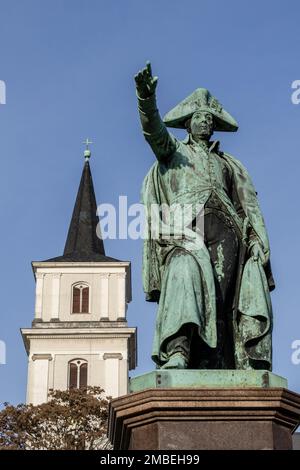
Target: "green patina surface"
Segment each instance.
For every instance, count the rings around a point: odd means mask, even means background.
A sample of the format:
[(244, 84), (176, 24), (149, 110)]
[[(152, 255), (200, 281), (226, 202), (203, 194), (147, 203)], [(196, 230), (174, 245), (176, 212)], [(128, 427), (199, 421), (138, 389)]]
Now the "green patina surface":
[(130, 391), (131, 393), (140, 391), (151, 388), (195, 387), (204, 388), (241, 388), (252, 387), (267, 388), (274, 387), (287, 388), (288, 384), (286, 379), (271, 372), (264, 370), (188, 370), (157, 370), (135, 377), (130, 380)]
[(222, 242), (221, 242), (217, 249), (218, 255), (218, 261), (215, 266), (215, 267), (218, 277), (219, 280), (224, 277), (224, 258)]
[[(218, 369), (256, 370), (272, 369), (272, 309), (270, 292), (274, 287), (270, 263), (270, 250), (268, 236), (254, 186), (246, 169), (238, 160), (220, 149), (219, 141), (210, 141), (214, 131), (236, 131), (238, 127), (236, 121), (207, 89), (199, 88), (173, 108), (162, 121), (156, 103), (157, 77), (153, 77), (150, 64), (135, 76), (140, 118), (144, 135), (157, 159), (145, 178), (142, 190), (142, 200), (145, 206), (146, 224), (143, 258), (143, 284), (147, 301), (159, 301), (152, 355), (154, 362), (162, 368), (194, 369), (194, 362), (200, 357), (199, 370)], [(239, 240), (239, 257), (234, 281), (222, 290), (220, 285), (229, 278), (234, 261), (225, 251), (224, 229), (215, 234), (214, 245), (218, 245), (216, 262), (212, 261), (211, 253), (207, 244), (191, 244), (190, 240), (193, 224), (199, 214), (199, 204), (214, 210), (220, 208), (235, 228), (231, 241), (236, 236)], [(153, 216), (152, 207), (164, 207), (174, 208), (176, 204), (183, 208), (186, 216), (188, 207), (192, 208), (188, 222), (178, 235), (179, 219), (175, 221), (173, 226), (168, 225), (161, 209), (157, 218)], [(187, 137), (181, 141), (170, 132), (167, 127), (187, 129)], [(222, 292), (222, 296), (228, 303), (217, 308), (217, 293)], [(220, 319), (228, 328), (222, 338)], [(224, 337), (229, 338), (227, 331), (231, 331), (230, 344), (226, 349)], [(209, 372), (209, 377), (218, 377), (218, 372)], [(158, 235), (153, 237), (153, 227), (157, 228)], [(226, 351), (231, 360), (224, 360)], [(209, 368), (211, 357), (214, 365)], [(197, 349), (192, 347), (193, 342), (197, 344)], [(227, 377), (234, 377), (229, 371)], [(195, 374), (188, 370), (186, 374)]]

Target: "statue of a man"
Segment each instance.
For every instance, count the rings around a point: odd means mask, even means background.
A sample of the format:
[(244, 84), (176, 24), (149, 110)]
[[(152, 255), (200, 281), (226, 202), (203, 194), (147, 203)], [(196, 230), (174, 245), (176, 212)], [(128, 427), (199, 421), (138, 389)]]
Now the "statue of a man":
[[(272, 369), (271, 333), (272, 329), (272, 308), (269, 293), (274, 287), (270, 264), (270, 253), (268, 237), (254, 187), (246, 170), (240, 162), (220, 149), (219, 142), (210, 140), (214, 131), (236, 131), (238, 127), (236, 121), (206, 89), (199, 88), (169, 112), (162, 121), (157, 108), (155, 93), (158, 78), (152, 76), (150, 63), (135, 76), (139, 111), (143, 132), (157, 159), (144, 180), (142, 195), (148, 217), (149, 236), (144, 240), (143, 274), (144, 288), (147, 300), (159, 302), (152, 356), (159, 369)], [(187, 237), (151, 237), (151, 208), (153, 204), (172, 206), (178, 204), (204, 207), (204, 244), (193, 250)], [(168, 131), (167, 127), (186, 129), (188, 134), (181, 142)], [(193, 213), (190, 230), (197, 230), (197, 214)]]

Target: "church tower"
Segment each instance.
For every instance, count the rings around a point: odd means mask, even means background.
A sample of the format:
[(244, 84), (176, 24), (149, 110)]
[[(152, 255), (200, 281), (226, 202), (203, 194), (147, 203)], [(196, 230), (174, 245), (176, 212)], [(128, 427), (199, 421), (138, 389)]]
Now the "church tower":
[(49, 389), (65, 390), (71, 387), (100, 386), (104, 389), (107, 396), (117, 397), (128, 393), (128, 371), (136, 367), (136, 328), (128, 327), (126, 319), (127, 304), (131, 301), (131, 279), (130, 262), (122, 261), (106, 256), (100, 232), (99, 220), (96, 213), (97, 207), (89, 161), (91, 153), (87, 146), (83, 171), (63, 255), (52, 259), (32, 263), (36, 286), (35, 318), (30, 329), (20, 329), (28, 356), (27, 403), (39, 404), (47, 401)]

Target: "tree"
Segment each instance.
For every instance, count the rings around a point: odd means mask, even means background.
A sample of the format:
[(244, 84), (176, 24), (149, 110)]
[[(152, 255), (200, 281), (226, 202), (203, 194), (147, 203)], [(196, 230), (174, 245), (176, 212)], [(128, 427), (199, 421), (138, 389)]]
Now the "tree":
[(103, 396), (103, 390), (99, 387), (89, 387), (85, 389), (72, 389), (65, 391), (50, 391), (48, 402), (35, 406), (31, 404), (20, 404), (16, 406), (5, 403), (5, 407), (0, 413), (0, 450), (83, 450), (110, 449), (111, 447), (106, 435), (109, 399)]

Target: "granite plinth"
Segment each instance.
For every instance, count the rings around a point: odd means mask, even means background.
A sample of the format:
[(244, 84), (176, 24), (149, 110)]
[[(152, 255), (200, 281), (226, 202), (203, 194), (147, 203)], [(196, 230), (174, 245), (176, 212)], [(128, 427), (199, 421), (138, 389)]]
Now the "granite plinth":
[[(108, 435), (115, 449), (124, 450), (179, 450), (230, 449), (234, 450), (285, 449), (292, 449), (292, 434), (300, 423), (300, 395), (285, 389), (286, 380), (266, 371), (229, 371), (158, 371), (144, 375), (144, 380), (137, 377), (131, 381), (132, 393), (112, 400), (110, 406)], [(194, 380), (197, 376), (198, 383)]]

